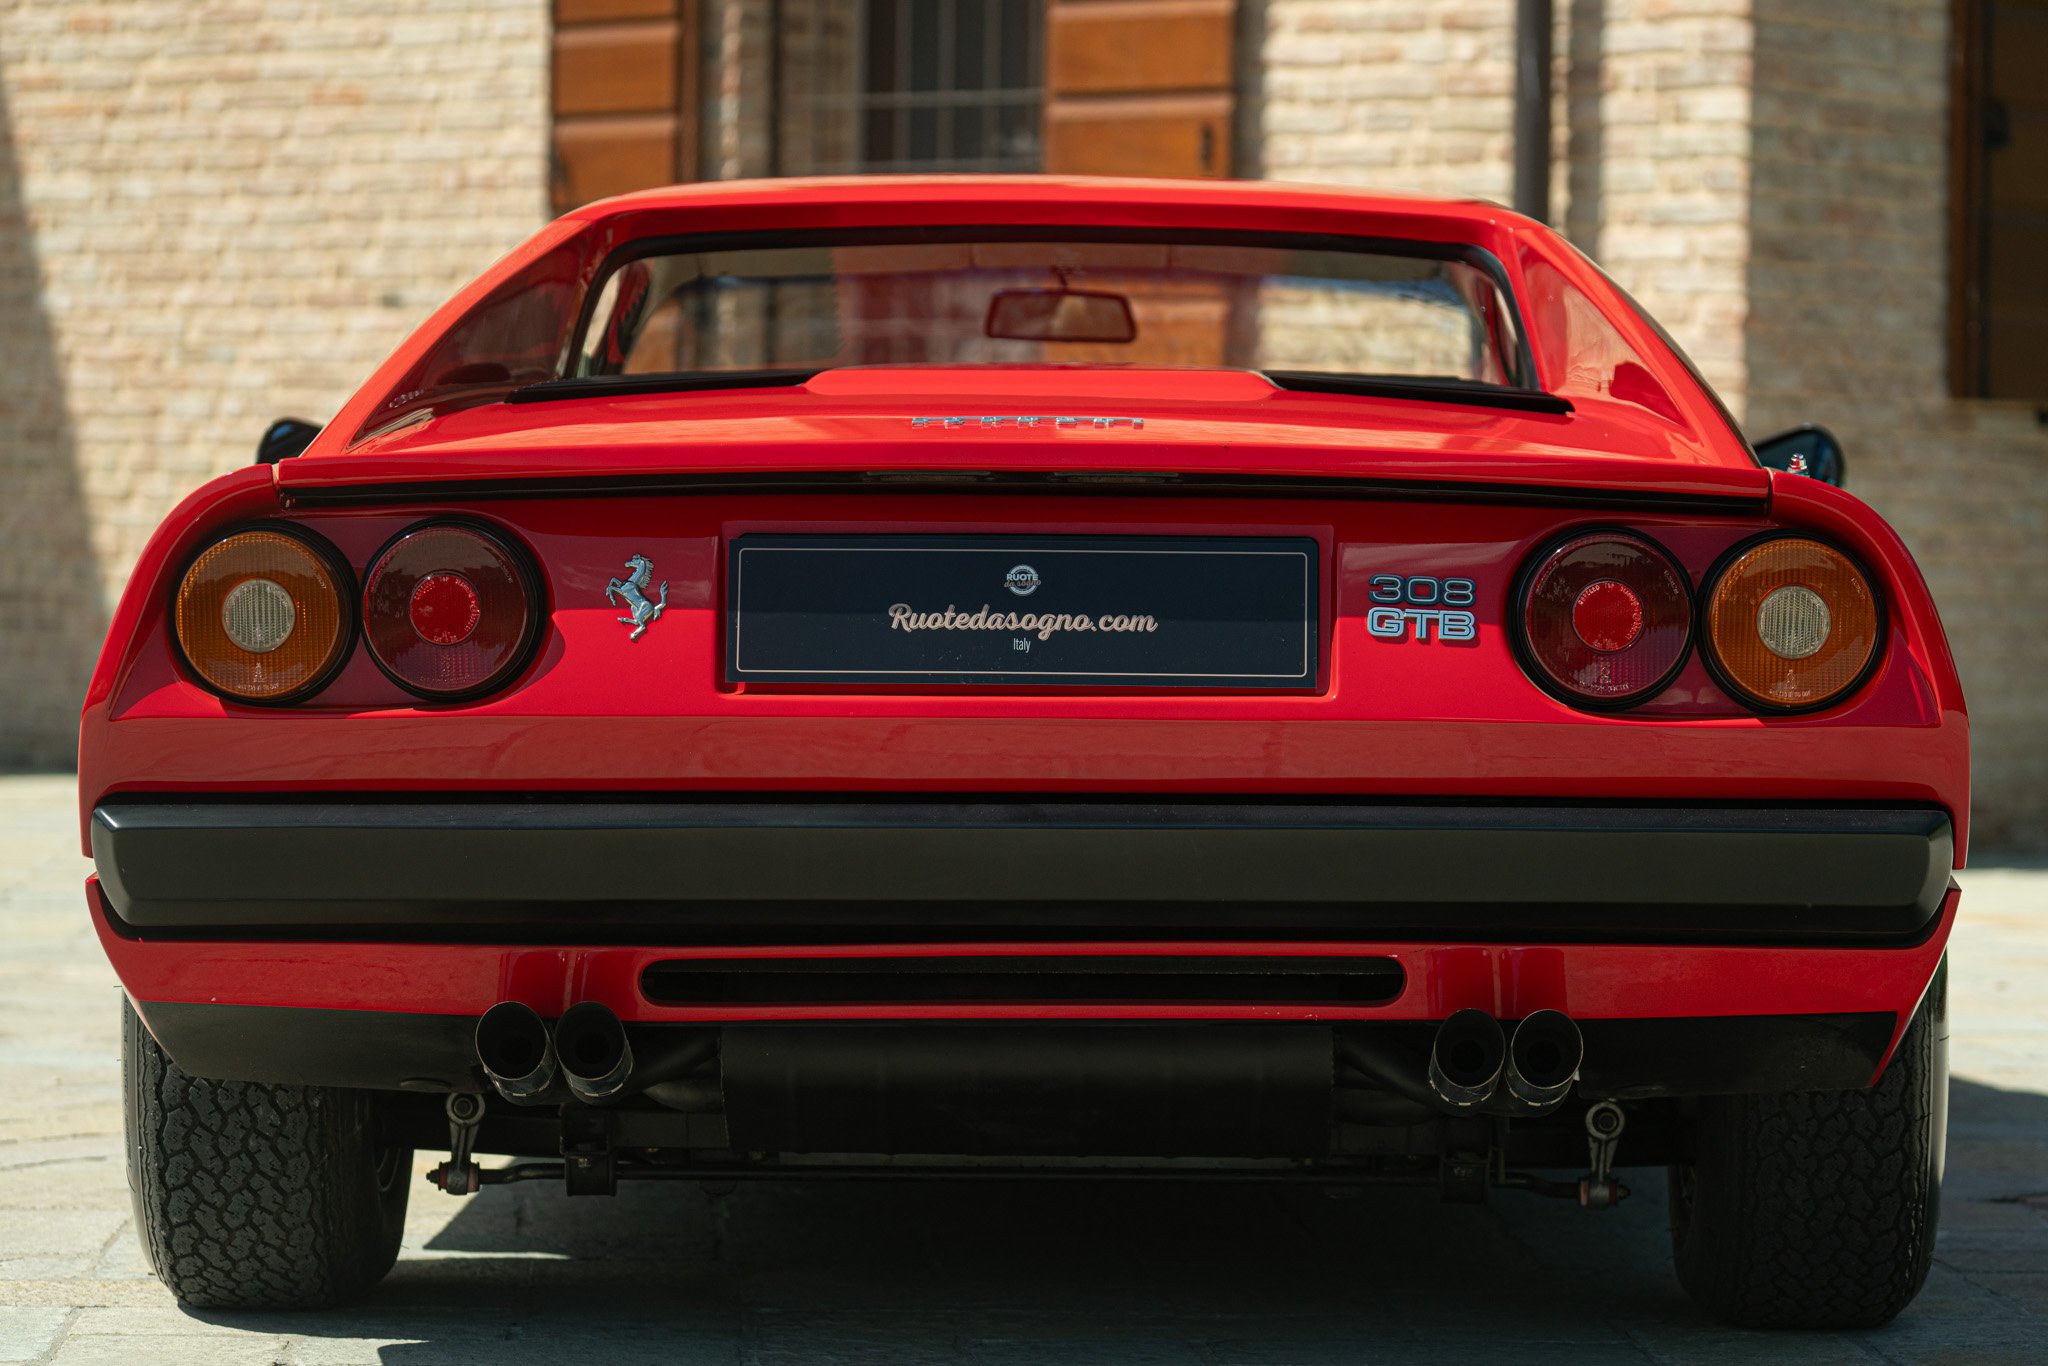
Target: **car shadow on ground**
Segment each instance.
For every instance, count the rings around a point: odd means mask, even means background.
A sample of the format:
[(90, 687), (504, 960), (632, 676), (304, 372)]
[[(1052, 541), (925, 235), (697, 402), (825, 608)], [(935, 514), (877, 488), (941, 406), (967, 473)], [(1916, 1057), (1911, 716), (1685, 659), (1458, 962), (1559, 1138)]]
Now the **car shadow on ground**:
[[(1880, 1334), (1763, 1336), (1731, 1332), (1694, 1311), (1670, 1273), (1663, 1173), (1631, 1171), (1632, 1197), (1620, 1210), (1591, 1214), (1565, 1202), (1503, 1191), (1484, 1207), (1443, 1206), (1431, 1190), (1377, 1187), (1336, 1199), (1310, 1188), (1007, 1182), (751, 1182), (716, 1191), (694, 1183), (629, 1185), (616, 1200), (569, 1199), (551, 1184), (488, 1188), (403, 1256), (389, 1280), (362, 1306), (325, 1315), (204, 1317), (297, 1338), (370, 1340), (389, 1366), (461, 1361), (758, 1362), (1345, 1362), (1398, 1360), (1639, 1361), (1667, 1350), (1784, 1361), (1861, 1359), (1866, 1346), (1897, 1360), (1936, 1359), (1970, 1345), (1980, 1360), (2040, 1360), (2043, 1275), (2030, 1303), (1981, 1288), (1982, 1275), (1941, 1265), (1920, 1302)], [(2034, 1272), (2048, 1271), (2048, 1213), (2019, 1198), (2048, 1188), (2048, 1096), (1956, 1083), (1945, 1255), (1989, 1217), (2006, 1240), (2029, 1237)], [(421, 1185), (416, 1202), (445, 1200)]]

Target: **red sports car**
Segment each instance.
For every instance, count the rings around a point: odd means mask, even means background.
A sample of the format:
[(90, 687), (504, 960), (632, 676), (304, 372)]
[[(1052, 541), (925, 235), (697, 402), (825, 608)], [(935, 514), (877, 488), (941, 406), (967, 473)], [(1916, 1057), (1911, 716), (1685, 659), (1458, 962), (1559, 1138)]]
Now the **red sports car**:
[(274, 426), (255, 464), (200, 488), (156, 532), (122, 599), (84, 707), (80, 768), (89, 911), (125, 989), (130, 1176), (150, 1258), (180, 1300), (207, 1307), (322, 1305), (366, 1290), (393, 1264), (415, 1149), (448, 1152), (431, 1179), (449, 1193), (533, 1178), (600, 1195), (627, 1181), (774, 1175), (1114, 1175), (1437, 1185), (1454, 1202), (1512, 1189), (1612, 1207), (1629, 1166), (1668, 1166), (1677, 1276), (1706, 1309), (1742, 1325), (1871, 1325), (1898, 1313), (1924, 1281), (1934, 1240), (1946, 1124), (1944, 955), (1969, 809), (1965, 702), (1928, 591), (1898, 536), (1838, 484), (1842, 455), (1817, 427), (1751, 446), (1672, 342), (1570, 244), (1498, 206), (1251, 184), (938, 177), (708, 185), (611, 199), (550, 224), (433, 316), (325, 427)]

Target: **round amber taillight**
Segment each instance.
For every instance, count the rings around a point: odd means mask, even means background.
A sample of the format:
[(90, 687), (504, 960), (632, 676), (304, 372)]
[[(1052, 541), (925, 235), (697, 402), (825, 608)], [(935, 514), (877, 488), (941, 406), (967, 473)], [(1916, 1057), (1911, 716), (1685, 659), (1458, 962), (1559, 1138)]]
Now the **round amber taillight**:
[(468, 699), (496, 690), (511, 678), (529, 657), (541, 608), (522, 557), (493, 533), (470, 524), (428, 523), (403, 532), (378, 555), (365, 577), (363, 616), (365, 639), (376, 662), (397, 682), (419, 695), (438, 700)]
[(1772, 538), (1739, 552), (1715, 575), (1706, 592), (1709, 654), (1722, 678), (1743, 701), (1767, 710), (1803, 710), (1823, 706), (1846, 694), (1864, 678), (1878, 651), (1882, 616), (1869, 578), (1847, 555), (1822, 542), (1794, 535)]
[(210, 687), (235, 700), (284, 703), (304, 696), (325, 683), (345, 660), (350, 638), (348, 596), (339, 559), (321, 543), (297, 530), (258, 528), (234, 532), (203, 551), (187, 570), (176, 593), (174, 631), (188, 666)]

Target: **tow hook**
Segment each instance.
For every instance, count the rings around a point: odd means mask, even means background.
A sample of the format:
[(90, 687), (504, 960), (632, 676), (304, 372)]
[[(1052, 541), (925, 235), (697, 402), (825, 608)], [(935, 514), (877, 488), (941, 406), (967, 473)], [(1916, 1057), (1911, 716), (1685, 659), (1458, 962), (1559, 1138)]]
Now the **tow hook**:
[(1625, 1116), (1619, 1105), (1612, 1101), (1602, 1101), (1587, 1109), (1584, 1121), (1589, 1143), (1591, 1171), (1578, 1182), (1578, 1201), (1586, 1209), (1609, 1209), (1620, 1203), (1629, 1193), (1628, 1188), (1613, 1178), (1614, 1156), (1625, 1125)]
[(451, 1195), (468, 1195), (477, 1192), (480, 1184), (479, 1169), (473, 1158), (474, 1140), (485, 1111), (484, 1099), (476, 1093), (455, 1092), (446, 1097), (445, 1108), (450, 1127), (450, 1155), (449, 1160), (430, 1171), (428, 1180), (438, 1188)]

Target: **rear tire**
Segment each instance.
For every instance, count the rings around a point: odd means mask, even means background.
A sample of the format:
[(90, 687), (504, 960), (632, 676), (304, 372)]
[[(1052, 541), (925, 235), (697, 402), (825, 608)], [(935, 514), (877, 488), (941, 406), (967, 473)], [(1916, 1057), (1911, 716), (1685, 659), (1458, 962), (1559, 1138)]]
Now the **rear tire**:
[(401, 1238), (411, 1166), (410, 1150), (378, 1143), (371, 1093), (334, 1088), (200, 1080), (184, 1073), (168, 1058), (124, 999), (123, 1060), (129, 1179), (139, 1239), (157, 1275), (184, 1306), (212, 1310), (316, 1308), (340, 1304), (372, 1288), (392, 1268)]
[(1915, 1297), (1929, 1273), (1937, 1228), (1947, 1115), (1946, 963), (1881, 1079), (1868, 1091), (1796, 1093), (1711, 1098), (1701, 1102), (1693, 1163), (1671, 1171), (1671, 1218), (1679, 1282), (1702, 1307), (1732, 1325), (1754, 1328), (1865, 1328), (1887, 1323)]

